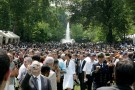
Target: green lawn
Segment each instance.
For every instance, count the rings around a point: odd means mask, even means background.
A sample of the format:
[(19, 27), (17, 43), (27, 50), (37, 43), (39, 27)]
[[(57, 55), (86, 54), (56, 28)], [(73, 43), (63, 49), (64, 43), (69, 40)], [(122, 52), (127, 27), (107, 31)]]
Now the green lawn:
[(78, 85), (76, 85), (74, 90), (80, 90), (80, 86)]

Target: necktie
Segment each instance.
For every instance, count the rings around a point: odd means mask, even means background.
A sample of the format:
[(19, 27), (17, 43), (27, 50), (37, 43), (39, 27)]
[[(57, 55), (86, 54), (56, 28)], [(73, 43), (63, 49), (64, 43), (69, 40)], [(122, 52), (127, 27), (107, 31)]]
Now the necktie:
[(37, 86), (37, 90), (39, 90), (38, 82), (38, 78), (36, 77), (34, 78), (35, 82), (36, 86)]
[(100, 64), (100, 67), (103, 68), (103, 64)]

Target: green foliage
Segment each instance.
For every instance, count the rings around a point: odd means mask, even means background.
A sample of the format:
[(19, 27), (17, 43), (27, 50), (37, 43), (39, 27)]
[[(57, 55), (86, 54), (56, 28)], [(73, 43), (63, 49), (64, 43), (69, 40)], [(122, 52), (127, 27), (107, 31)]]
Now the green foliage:
[(130, 36), (132, 34), (135, 34), (135, 26), (134, 25), (130, 28), (129, 32)]
[(50, 7), (49, 2), (49, 0), (0, 0), (0, 29), (5, 30), (10, 30), (19, 35), (20, 36), (22, 41), (30, 41), (28, 42), (36, 41), (40, 42), (53, 41), (51, 40), (57, 41), (63, 38), (64, 35), (63, 34), (65, 30), (66, 25), (66, 19), (65, 10), (66, 9), (57, 7), (59, 8)]
[[(0, 29), (3, 30), (10, 30), (14, 32), (20, 36), (22, 41), (37, 42), (35, 41), (42, 42), (55, 41), (59, 41), (64, 37), (67, 21), (69, 20), (71, 25), (71, 37), (77, 41), (78, 42), (92, 41), (93, 42), (104, 41), (102, 42), (112, 43), (117, 41), (121, 41), (125, 39), (123, 36), (126, 36), (126, 34), (133, 34), (135, 30), (135, 0), (72, 0), (73, 4), (72, 4), (68, 7), (66, 7), (65, 2), (67, 0), (0, 0)], [(70, 17), (70, 21), (65, 14), (66, 9), (73, 13), (72, 17), (71, 15)], [(56, 7), (50, 7), (49, 2), (51, 1), (55, 1), (56, 5)], [(58, 7), (59, 2), (60, 4), (61, 2), (62, 7)]]
[(76, 42), (80, 42), (83, 41), (84, 37), (83, 32), (84, 34), (83, 28), (81, 24), (72, 24), (71, 29), (71, 33), (72, 37), (71, 38), (75, 39)]
[(132, 19), (134, 26), (135, 24), (134, 20), (135, 22), (135, 0), (126, 0), (126, 4), (128, 8), (129, 6), (128, 14), (129, 12)]
[(33, 40), (36, 41), (42, 42), (46, 42), (49, 37), (51, 37), (51, 35), (49, 36), (47, 32), (49, 29), (49, 25), (48, 24), (43, 22), (39, 22), (38, 24), (37, 22), (37, 26), (36, 24), (33, 34), (32, 32), (33, 36), (32, 34), (33, 38)]
[(9, 16), (9, 5), (7, 1), (8, 0), (0, 0), (0, 28), (1, 30), (5, 30), (9, 29), (10, 22), (9, 21), (10, 17)]
[[(84, 0), (80, 3), (81, 8), (77, 11), (79, 12), (76, 11), (75, 7), (78, 8), (77, 6), (72, 6), (72, 12), (74, 12), (75, 13), (71, 19), (71, 20), (75, 23), (79, 21), (83, 26), (85, 30), (90, 27), (88, 26), (90, 25), (94, 25), (94, 27), (99, 27), (100, 25), (102, 34), (105, 38), (105, 42), (110, 43), (112, 43), (118, 40), (122, 40), (124, 39), (123, 36), (125, 36), (129, 29), (130, 14), (129, 16), (128, 12), (129, 8), (127, 7), (126, 2), (125, 0)], [(78, 3), (77, 1), (77, 5), (79, 5)], [(75, 19), (78, 21), (74, 21)], [(97, 33), (99, 33), (98, 30)], [(95, 37), (96, 38), (99, 36)], [(91, 33), (93, 33), (92, 31)], [(75, 2), (76, 4), (76, 1)]]

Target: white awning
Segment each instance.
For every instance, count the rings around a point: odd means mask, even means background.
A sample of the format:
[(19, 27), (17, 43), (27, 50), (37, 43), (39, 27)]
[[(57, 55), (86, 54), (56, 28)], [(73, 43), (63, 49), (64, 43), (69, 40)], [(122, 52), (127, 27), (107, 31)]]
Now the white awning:
[(2, 37), (2, 42), (4, 39), (6, 44), (9, 43), (17, 43), (18, 42), (19, 44), (20, 38), (20, 37), (14, 33), (10, 31), (4, 31), (0, 30), (0, 34)]
[(3, 37), (4, 36), (0, 35), (0, 44), (2, 44)]
[(0, 30), (0, 35), (2, 35), (4, 37), (12, 39), (17, 39), (18, 38), (19, 40), (20, 37), (12, 32), (10, 31), (4, 31)]

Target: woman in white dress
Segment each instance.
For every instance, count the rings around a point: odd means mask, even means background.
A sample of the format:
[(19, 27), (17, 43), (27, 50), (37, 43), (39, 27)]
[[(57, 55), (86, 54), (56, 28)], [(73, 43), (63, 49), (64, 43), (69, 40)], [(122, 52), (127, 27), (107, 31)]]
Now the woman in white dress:
[(66, 56), (66, 61), (65, 59), (64, 63), (66, 66), (66, 73), (64, 75), (63, 86), (63, 90), (69, 90), (73, 89), (74, 80), (75, 70), (75, 64), (73, 60), (71, 60), (71, 55), (69, 54), (64, 55)]

